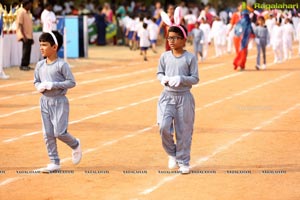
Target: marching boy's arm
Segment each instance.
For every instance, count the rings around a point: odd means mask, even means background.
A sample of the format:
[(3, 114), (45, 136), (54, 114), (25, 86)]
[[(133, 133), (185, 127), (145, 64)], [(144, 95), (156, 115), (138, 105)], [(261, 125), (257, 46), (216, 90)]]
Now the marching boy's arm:
[(53, 82), (53, 87), (51, 88), (56, 89), (67, 89), (75, 87), (76, 84), (75, 79), (72, 73), (68, 64), (66, 63), (62, 65), (61, 73), (62, 73), (65, 78), (65, 80), (60, 82)]
[(194, 85), (198, 83), (199, 82), (199, 78), (198, 67), (196, 59), (193, 57), (191, 61), (190, 68), (190, 75), (188, 76), (181, 75), (180, 77), (181, 81), (180, 79), (181, 84), (186, 85)]

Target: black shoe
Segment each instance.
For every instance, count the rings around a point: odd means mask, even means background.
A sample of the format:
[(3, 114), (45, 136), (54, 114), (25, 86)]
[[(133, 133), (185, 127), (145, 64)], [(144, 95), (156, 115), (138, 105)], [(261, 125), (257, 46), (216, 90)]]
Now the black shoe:
[(28, 66), (22, 66), (21, 65), (20, 70), (24, 71), (28, 71), (32, 69), (34, 69)]

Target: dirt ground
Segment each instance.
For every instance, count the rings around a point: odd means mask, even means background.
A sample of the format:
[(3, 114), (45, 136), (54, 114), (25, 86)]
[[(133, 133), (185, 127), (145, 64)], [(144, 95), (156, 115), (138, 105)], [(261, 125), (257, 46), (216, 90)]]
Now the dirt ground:
[[(214, 57), (214, 49), (210, 47), (209, 58), (199, 65), (200, 83), (191, 89), (196, 101), (196, 118), (192, 143), (191, 162), (192, 172), (188, 175), (181, 175), (167, 168), (167, 156), (162, 147), (156, 124), (156, 106), (162, 87), (156, 79), (156, 71), (160, 53), (164, 52), (161, 45), (158, 55), (148, 51), (148, 62), (144, 62), (138, 51), (131, 51), (127, 48), (111, 46), (103, 47), (90, 46), (88, 58), (68, 59), (77, 82), (76, 87), (68, 91), (67, 95), (70, 101), (70, 118), (69, 132), (82, 140), (83, 158), (79, 165), (74, 166), (71, 161), (71, 149), (59, 141), (58, 145), (62, 168), (61, 173), (45, 174), (36, 173), (36, 169), (46, 166), (49, 162), (42, 136), (39, 103), (40, 95), (33, 86), (33, 71), (24, 72), (15, 67), (4, 69), (11, 78), (7, 80), (0, 80), (0, 200), (71, 200), (75, 199), (100, 200), (114, 200), (163, 199), (174, 200), (181, 199), (226, 200), (238, 199), (247, 200), (300, 200), (300, 157), (299, 152), (300, 136), (300, 86), (299, 82), (300, 72), (300, 58), (297, 53), (297, 45), (295, 42), (293, 58), (281, 64), (273, 64), (273, 53), (269, 47), (267, 54), (267, 70), (257, 72), (254, 67), (256, 58), (256, 48), (250, 49), (245, 72), (234, 71), (232, 64), (234, 53), (224, 55), (220, 57)], [(193, 49), (187, 44), (188, 51)]]

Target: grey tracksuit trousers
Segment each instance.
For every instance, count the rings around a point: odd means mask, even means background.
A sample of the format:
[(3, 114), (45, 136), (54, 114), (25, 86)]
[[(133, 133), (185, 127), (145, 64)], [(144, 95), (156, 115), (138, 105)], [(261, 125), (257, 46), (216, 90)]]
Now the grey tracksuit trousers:
[(49, 159), (50, 157), (51, 162), (60, 165), (60, 160), (58, 155), (57, 146), (57, 142), (56, 137), (60, 140), (65, 143), (73, 149), (74, 149), (78, 146), (78, 142), (73, 136), (68, 133), (67, 129), (68, 125), (69, 109), (69, 104), (68, 100), (65, 96), (51, 97), (42, 96), (40, 100), (41, 112), (43, 127), (43, 132), (44, 140), (47, 148)]
[[(189, 91), (181, 93), (176, 93), (164, 91), (161, 95), (158, 104), (158, 121), (160, 128), (160, 132), (162, 139), (162, 143), (163, 147), (167, 154), (171, 156), (175, 156), (178, 163), (185, 165), (189, 165), (192, 138), (194, 121), (195, 113), (195, 104), (194, 99), (192, 95)], [(175, 131), (176, 143), (174, 141), (174, 127)]]

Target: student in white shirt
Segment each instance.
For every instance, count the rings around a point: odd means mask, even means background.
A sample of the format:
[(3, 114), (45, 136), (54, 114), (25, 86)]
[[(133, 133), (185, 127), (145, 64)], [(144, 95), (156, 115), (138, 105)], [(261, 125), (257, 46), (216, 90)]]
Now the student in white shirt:
[(141, 52), (144, 57), (144, 61), (145, 61), (149, 60), (147, 58), (147, 51), (150, 45), (149, 35), (149, 31), (147, 29), (147, 25), (148, 27), (147, 23), (143, 23), (143, 25), (142, 29), (139, 30), (138, 34), (139, 40), (139, 44)]
[(203, 51), (203, 58), (206, 59), (208, 55), (208, 45), (210, 45), (211, 39), (210, 34), (210, 30), (211, 30), (210, 26), (204, 18), (201, 18), (201, 23), (199, 28), (203, 31), (204, 36)]
[(151, 45), (153, 53), (157, 53), (156, 48), (157, 41), (159, 33), (159, 27), (156, 23), (156, 18), (153, 17), (151, 22), (151, 20), (150, 20), (148, 25), (149, 35)]
[(45, 6), (45, 8), (41, 14), (41, 22), (43, 25), (43, 32), (48, 32), (52, 31), (57, 30), (57, 20), (55, 14), (52, 10), (53, 8), (52, 4), (48, 3)]
[(273, 16), (273, 14), (270, 14), (268, 19), (266, 19), (265, 23), (267, 27), (269, 33), (270, 33), (269, 37), (270, 35), (270, 41), (273, 39), (271, 38), (272, 36), (271, 34), (274, 26), (276, 25), (276, 20)]
[(280, 18), (276, 21), (276, 25), (273, 28), (271, 34), (271, 45), (274, 52), (274, 63), (281, 63), (283, 58), (283, 29), (281, 25), (281, 18)]
[(225, 24), (221, 21), (219, 17), (217, 16), (214, 21), (212, 25), (211, 33), (211, 38), (213, 38), (214, 42), (215, 52), (217, 57), (221, 56), (224, 53), (226, 44), (226, 28)]

